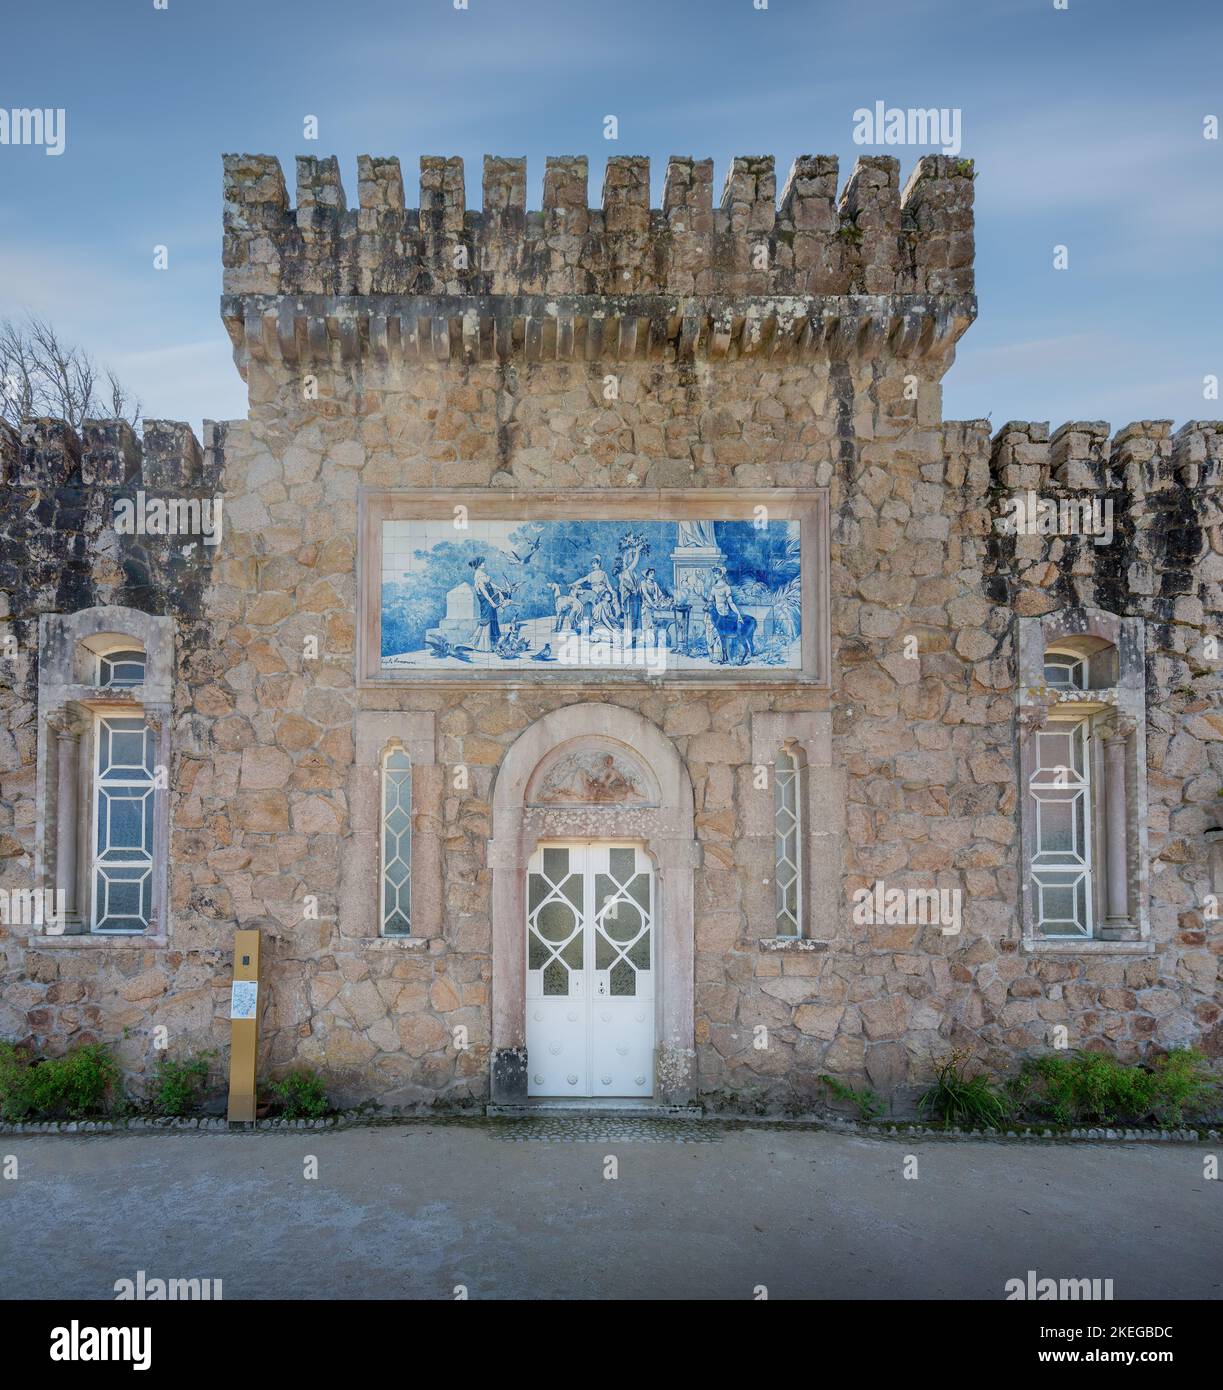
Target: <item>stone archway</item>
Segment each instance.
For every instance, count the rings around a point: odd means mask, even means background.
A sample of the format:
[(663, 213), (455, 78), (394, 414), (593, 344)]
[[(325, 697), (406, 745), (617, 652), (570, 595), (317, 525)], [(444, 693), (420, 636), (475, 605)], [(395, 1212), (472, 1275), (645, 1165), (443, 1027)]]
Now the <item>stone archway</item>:
[[(494, 785), (489, 863), (492, 874), (492, 1035), (491, 1098), (496, 1103), (525, 1102), (527, 1096), (525, 997), (525, 867), (541, 839), (631, 839), (642, 843), (654, 860), (659, 892), (659, 965), (656, 1004), (655, 1097), (666, 1103), (683, 1103), (691, 1097), (694, 1077), (694, 870), (697, 860), (692, 786), (688, 771), (672, 742), (651, 721), (618, 705), (590, 702), (551, 711), (524, 730), (504, 756)], [(573, 769), (591, 758), (604, 765), (609, 758), (627, 770), (634, 793), (622, 795), (619, 774), (614, 774), (607, 800), (597, 787), (541, 803), (540, 788), (570, 787)]]

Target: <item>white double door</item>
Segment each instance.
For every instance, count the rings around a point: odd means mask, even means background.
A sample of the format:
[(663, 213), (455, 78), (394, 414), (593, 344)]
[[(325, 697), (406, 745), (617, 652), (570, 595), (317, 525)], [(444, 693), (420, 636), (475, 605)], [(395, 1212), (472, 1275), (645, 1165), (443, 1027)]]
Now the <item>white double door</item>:
[(620, 1097), (652, 1095), (654, 1058), (655, 882), (651, 863), (645, 851), (629, 843), (576, 841), (541, 845), (530, 858), (527, 880), (526, 1035), (529, 1097)]

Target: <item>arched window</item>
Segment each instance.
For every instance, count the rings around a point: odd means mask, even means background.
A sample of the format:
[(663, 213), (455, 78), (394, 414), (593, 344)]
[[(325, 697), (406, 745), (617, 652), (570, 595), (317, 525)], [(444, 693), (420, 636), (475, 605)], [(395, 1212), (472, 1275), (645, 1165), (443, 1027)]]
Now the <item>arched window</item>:
[(799, 755), (792, 746), (783, 746), (777, 753), (774, 764), (774, 802), (776, 933), (778, 937), (801, 937), (803, 933), (803, 807), (802, 767)]
[(168, 804), (174, 620), (118, 606), (102, 606), (64, 615), (45, 615), (40, 623), (39, 696), (41, 719), (39, 758), (43, 801), (35, 869), (54, 883), (62, 918), (57, 934), (142, 935), (164, 943), (167, 929)]
[(97, 656), (97, 686), (104, 688), (132, 687), (144, 683), (146, 666), (144, 649), (122, 649)]
[(1024, 938), (1028, 948), (1076, 949), (1075, 944), (1139, 943), (1149, 934), (1148, 914), (1140, 893), (1146, 854), (1145, 801), (1145, 680), (1142, 622), (1090, 609), (1076, 609), (1020, 621), (1020, 677), (1017, 700), (1022, 788)]
[(1086, 657), (1068, 652), (1060, 652), (1051, 648), (1046, 651), (1044, 662), (1044, 675), (1046, 683), (1053, 689), (1086, 689)]
[(401, 744), (387, 748), (382, 760), (381, 831), (381, 934), (385, 936), (409, 935), (411, 931), (412, 795), (411, 760)]

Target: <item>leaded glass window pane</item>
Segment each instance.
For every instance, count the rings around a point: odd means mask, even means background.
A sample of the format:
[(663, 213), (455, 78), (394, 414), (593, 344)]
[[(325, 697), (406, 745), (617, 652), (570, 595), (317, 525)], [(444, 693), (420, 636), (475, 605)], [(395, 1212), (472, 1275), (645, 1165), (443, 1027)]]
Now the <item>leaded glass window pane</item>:
[(1056, 689), (1086, 689), (1087, 659), (1069, 654), (1051, 652), (1046, 654), (1044, 664), (1044, 677), (1047, 685)]
[(94, 931), (141, 932), (148, 929), (153, 911), (151, 902), (154, 823), (154, 735), (141, 716), (112, 717), (99, 715), (95, 726), (94, 849), (91, 878), (93, 895), (92, 923)]
[(775, 888), (776, 898), (776, 930), (778, 936), (802, 936), (802, 904), (802, 847), (801, 770), (796, 758), (789, 750), (783, 749), (778, 753), (774, 766), (775, 834), (776, 850)]
[(382, 771), (382, 905), (382, 934), (390, 936), (411, 934), (411, 836), (412, 832), (411, 767), (410, 759), (402, 748), (393, 748), (384, 755)]
[(1089, 723), (1085, 720), (1038, 731), (1034, 743), (1034, 765), (1027, 788), (1034, 805), (1034, 849), (1031, 866), (1034, 914), (1038, 929), (1045, 937), (1090, 937), (1092, 885)]
[(113, 652), (98, 658), (98, 682), (99, 687), (114, 688), (131, 687), (144, 683), (146, 671), (146, 659), (144, 651), (136, 649)]

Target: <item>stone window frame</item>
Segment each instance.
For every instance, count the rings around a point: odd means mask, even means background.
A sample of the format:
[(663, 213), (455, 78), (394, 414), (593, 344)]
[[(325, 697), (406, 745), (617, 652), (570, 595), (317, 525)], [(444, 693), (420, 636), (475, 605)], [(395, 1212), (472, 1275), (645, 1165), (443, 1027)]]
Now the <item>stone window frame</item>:
[[(348, 796), (352, 812), (352, 835), (344, 856), (338, 926), (343, 944), (368, 949), (429, 950), (443, 935), (442, 824), (445, 770), (437, 760), (436, 716), (433, 712), (360, 710), (356, 713), (354, 761), (349, 774)], [(401, 746), (411, 762), (411, 929), (409, 934), (382, 934), (382, 852), (383, 764), (388, 751)]]
[[(1095, 608), (1077, 607), (1017, 620), (1018, 660), (1016, 707), (1021, 834), (1020, 903), (1021, 946), (1026, 953), (1064, 955), (1149, 954), (1153, 949), (1149, 904), (1150, 870), (1147, 829), (1145, 624), (1141, 618), (1126, 618)], [(1059, 723), (1088, 722), (1088, 752), (1093, 799), (1091, 819), (1092, 871), (1091, 936), (1045, 938), (1038, 930), (1032, 882), (1032, 859), (1035, 842), (1035, 809), (1027, 788), (1035, 766), (1037, 732)], [(1084, 689), (1052, 688), (1044, 679), (1045, 655), (1050, 652), (1083, 656), (1089, 670)]]
[[(38, 930), (39, 947), (66, 948), (125, 946), (166, 947), (169, 941), (169, 918), (171, 718), (176, 627), (174, 620), (118, 605), (102, 605), (66, 615), (42, 615), (39, 630), (39, 713), (36, 776), (35, 880), (65, 893), (69, 915), (61, 935)], [(142, 716), (155, 736), (155, 765), (166, 770), (166, 785), (155, 790), (150, 920), (143, 931), (93, 930), (92, 852), (96, 833), (94, 783), (98, 716)], [(113, 687), (99, 685), (99, 655), (139, 648), (145, 653), (145, 680), (138, 685)]]
[(600, 670), (598, 685), (680, 684), (707, 687), (831, 686), (831, 600), (829, 494), (827, 488), (738, 488), (664, 489), (575, 489), (564, 492), (535, 492), (512, 489), (445, 490), (362, 487), (358, 489), (357, 638), (355, 645), (355, 683), (359, 690), (449, 687), (494, 683), (501, 689), (549, 686), (588, 690), (590, 674), (565, 670), (516, 671), (503, 675), (495, 670), (419, 671), (387, 675), (380, 668), (381, 629), (380, 601), (383, 520), (449, 519), (463, 506), (470, 521), (507, 520), (639, 519), (644, 509), (664, 520), (721, 520), (732, 507), (749, 521), (755, 507), (766, 506), (772, 519), (800, 521), (803, 614), (802, 669), (758, 668), (666, 672), (655, 677), (636, 670)]
[[(838, 936), (842, 875), (842, 839), (845, 821), (844, 776), (832, 761), (832, 717), (829, 710), (777, 713), (756, 711), (751, 716), (752, 763), (744, 802), (745, 834), (760, 841), (758, 856), (764, 882), (750, 884), (747, 905), (749, 923), (770, 924), (769, 931), (756, 933), (760, 951), (825, 951)], [(801, 883), (802, 922), (800, 936), (778, 936), (774, 874), (776, 857), (775, 789), (772, 775), (777, 755), (784, 746), (801, 761), (802, 818)], [(761, 767), (770, 769), (762, 786), (755, 770)]]

